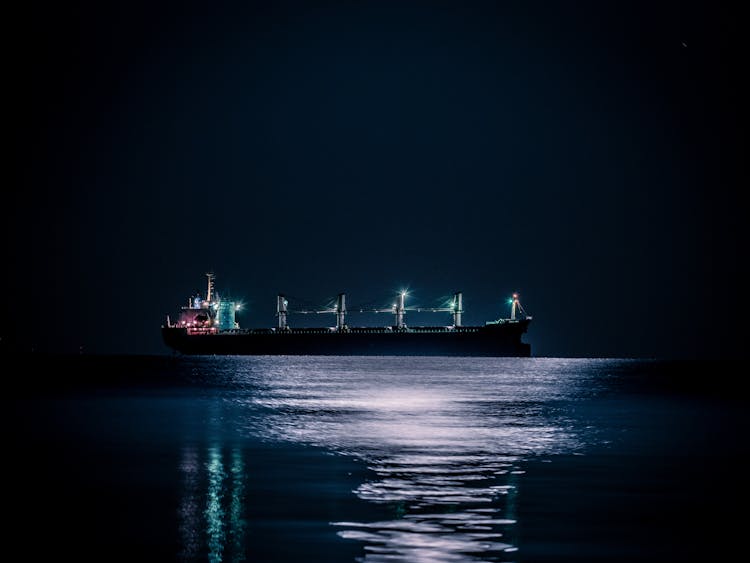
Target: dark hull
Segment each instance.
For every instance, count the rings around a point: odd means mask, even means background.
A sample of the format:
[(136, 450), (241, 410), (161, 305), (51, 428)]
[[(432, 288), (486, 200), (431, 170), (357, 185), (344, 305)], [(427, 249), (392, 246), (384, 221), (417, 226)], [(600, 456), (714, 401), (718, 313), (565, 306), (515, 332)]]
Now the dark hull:
[(174, 350), (183, 354), (200, 355), (320, 355), (375, 356), (458, 356), (523, 357), (531, 356), (530, 345), (521, 341), (522, 334), (526, 332), (530, 320), (518, 321), (480, 327), (466, 327), (452, 331), (436, 331), (418, 330), (402, 332), (356, 330), (340, 333), (302, 329), (281, 333), (269, 331), (229, 331), (216, 334), (189, 334), (185, 328), (163, 327), (162, 332), (165, 343)]

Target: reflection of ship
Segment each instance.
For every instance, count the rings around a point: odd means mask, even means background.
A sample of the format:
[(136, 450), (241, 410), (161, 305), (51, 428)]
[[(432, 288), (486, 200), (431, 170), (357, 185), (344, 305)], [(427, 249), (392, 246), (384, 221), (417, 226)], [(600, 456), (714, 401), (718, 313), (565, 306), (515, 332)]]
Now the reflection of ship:
[[(214, 275), (209, 273), (206, 299), (192, 297), (187, 307), (182, 308), (178, 321), (173, 324), (168, 316), (167, 323), (161, 328), (165, 343), (174, 350), (185, 354), (290, 355), (371, 355), (456, 356), (530, 356), (530, 345), (521, 340), (532, 318), (525, 314), (516, 293), (509, 301), (511, 312), (510, 318), (487, 322), (482, 326), (462, 326), (462, 293), (457, 292), (447, 306), (429, 308), (405, 306), (406, 291), (399, 292), (396, 302), (390, 308), (378, 309), (357, 308), (349, 311), (365, 313), (390, 313), (394, 315), (394, 325), (379, 327), (357, 327), (346, 325), (346, 295), (340, 293), (334, 306), (319, 310), (289, 310), (285, 295), (277, 295), (277, 328), (240, 329), (235, 314), (239, 307), (235, 301), (219, 298), (214, 288)], [(336, 326), (327, 328), (293, 328), (287, 325), (287, 315), (293, 313), (328, 313), (336, 315)], [(453, 322), (450, 326), (407, 326), (405, 322), (406, 311), (451, 313)]]

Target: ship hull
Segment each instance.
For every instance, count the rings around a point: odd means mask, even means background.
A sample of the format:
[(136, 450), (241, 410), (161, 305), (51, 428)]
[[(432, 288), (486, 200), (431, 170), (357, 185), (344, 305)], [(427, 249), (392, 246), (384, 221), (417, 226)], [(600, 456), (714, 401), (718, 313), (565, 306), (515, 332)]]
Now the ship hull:
[(284, 332), (252, 330), (239, 330), (200, 334), (189, 333), (188, 329), (176, 327), (162, 327), (163, 341), (176, 352), (192, 355), (320, 355), (343, 356), (477, 356), (500, 357), (529, 357), (531, 353), (530, 345), (520, 339), (527, 330), (529, 319), (477, 327), (462, 327), (456, 330), (429, 330), (385, 331), (381, 329), (357, 329), (347, 332), (330, 332), (324, 329), (300, 329)]

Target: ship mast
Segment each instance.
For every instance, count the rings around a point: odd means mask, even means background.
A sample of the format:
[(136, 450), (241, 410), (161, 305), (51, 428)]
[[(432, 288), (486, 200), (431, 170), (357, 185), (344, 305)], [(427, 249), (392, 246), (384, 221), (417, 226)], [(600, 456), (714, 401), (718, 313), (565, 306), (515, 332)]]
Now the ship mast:
[(394, 307), (394, 311), (396, 326), (398, 330), (404, 329), (405, 303), (405, 297), (407, 293), (406, 291), (401, 291), (398, 295), (398, 300), (396, 306)]
[(212, 272), (206, 272), (207, 280), (207, 288), (206, 301), (209, 305), (212, 302), (215, 290), (214, 289), (215, 274)]
[(278, 326), (279, 330), (287, 330), (287, 310), (288, 302), (283, 294), (279, 294), (277, 297), (277, 306)]
[(346, 297), (345, 293), (339, 293), (337, 298), (337, 302), (335, 311), (336, 317), (336, 327), (337, 331), (341, 331), (346, 330), (345, 318), (346, 312), (345, 297)]
[(526, 317), (526, 314), (522, 306), (521, 306), (518, 293), (513, 293), (511, 301), (511, 315), (510, 320), (517, 320), (517, 312), (522, 314)]
[(463, 311), (462, 306), (462, 292), (456, 292), (452, 303), (453, 323), (455, 327), (460, 327), (462, 322), (462, 315)]

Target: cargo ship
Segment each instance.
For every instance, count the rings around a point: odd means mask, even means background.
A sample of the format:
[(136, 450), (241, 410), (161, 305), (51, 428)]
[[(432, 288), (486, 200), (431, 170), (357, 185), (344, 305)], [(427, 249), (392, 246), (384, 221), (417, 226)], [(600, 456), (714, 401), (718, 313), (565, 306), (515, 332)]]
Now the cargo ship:
[[(452, 300), (443, 307), (406, 307), (407, 291), (399, 292), (392, 306), (379, 309), (351, 308), (347, 311), (345, 292), (338, 294), (335, 305), (321, 309), (291, 310), (285, 294), (277, 295), (275, 328), (241, 328), (235, 318), (240, 306), (235, 300), (220, 298), (215, 289), (215, 274), (207, 273), (207, 297), (191, 296), (186, 307), (182, 307), (174, 323), (168, 314), (162, 333), (165, 344), (177, 353), (192, 355), (324, 355), (347, 356), (458, 356), (529, 357), (531, 353), (530, 345), (522, 341), (532, 319), (522, 308), (518, 294), (514, 293), (508, 301), (511, 316), (486, 322), (478, 327), (462, 325), (463, 297), (461, 292), (454, 293)], [(409, 326), (406, 322), (407, 312), (451, 313), (452, 323), (446, 326)], [(294, 327), (288, 321), (289, 314), (333, 314), (336, 326), (324, 327)], [(346, 316), (355, 313), (392, 313), (392, 323), (385, 326), (349, 326)]]

